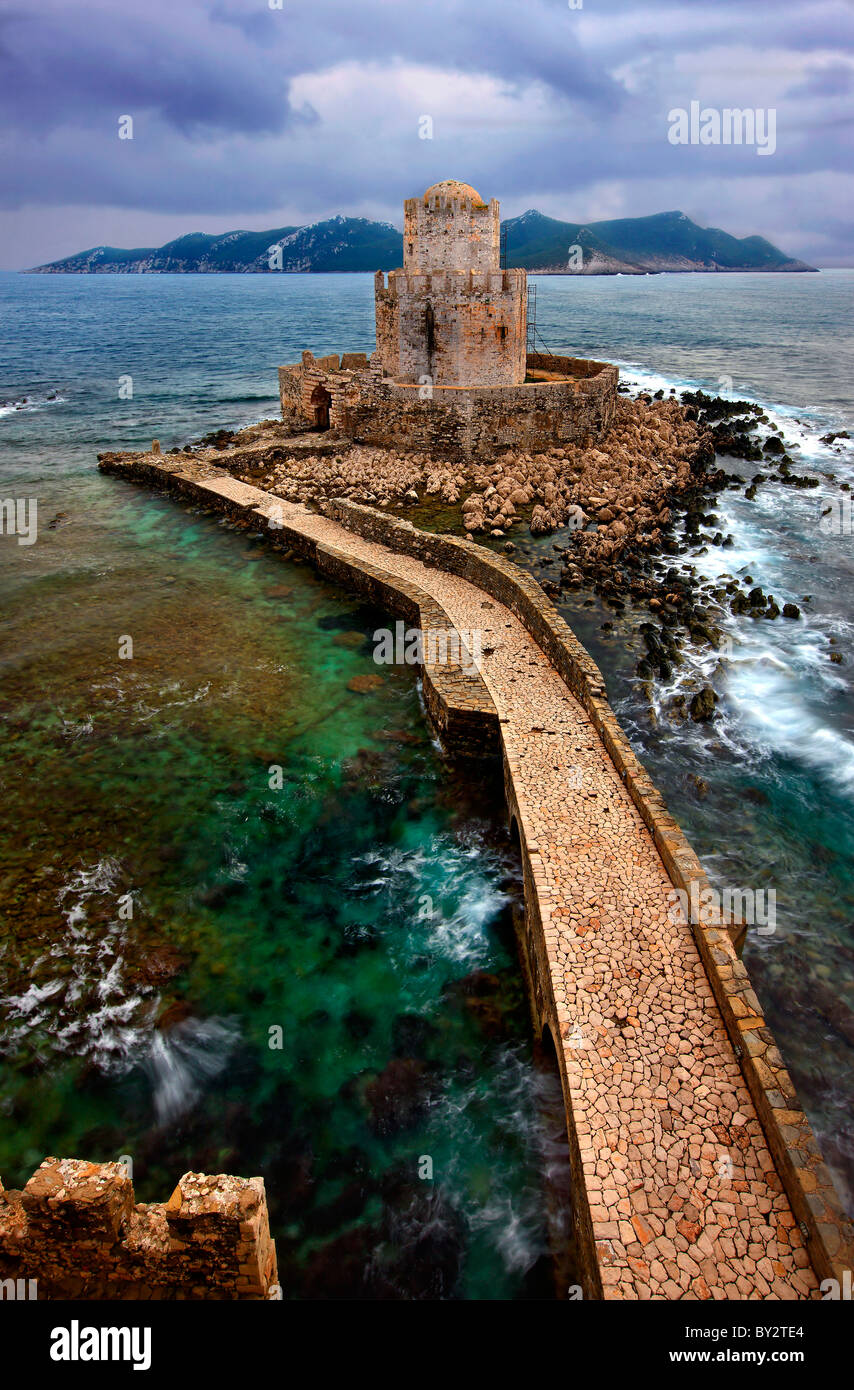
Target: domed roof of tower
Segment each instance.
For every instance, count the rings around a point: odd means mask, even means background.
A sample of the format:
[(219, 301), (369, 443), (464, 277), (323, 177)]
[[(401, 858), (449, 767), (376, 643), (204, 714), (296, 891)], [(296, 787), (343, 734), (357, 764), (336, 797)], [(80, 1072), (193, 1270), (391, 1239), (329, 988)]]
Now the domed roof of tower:
[(427, 189), (424, 195), (425, 203), (429, 202), (431, 198), (435, 196), (469, 201), (478, 206), (486, 206), (477, 191), (470, 185), (457, 180), (448, 179), (438, 182)]

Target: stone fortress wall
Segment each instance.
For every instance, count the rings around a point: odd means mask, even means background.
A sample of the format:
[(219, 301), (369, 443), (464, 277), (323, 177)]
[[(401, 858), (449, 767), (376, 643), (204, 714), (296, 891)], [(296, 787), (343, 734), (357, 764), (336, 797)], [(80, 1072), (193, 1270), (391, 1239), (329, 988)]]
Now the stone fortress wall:
[(505, 450), (539, 450), (546, 439), (554, 446), (578, 443), (586, 447), (603, 437), (616, 417), (618, 369), (610, 364), (581, 359), (528, 355), (528, 369), (563, 371), (571, 364), (570, 372), (562, 380), (530, 381), (516, 387), (423, 387), (398, 383), (387, 376), (378, 362), (353, 353), (316, 359), (306, 351), (301, 362), (278, 369), (283, 421), (294, 431), (315, 426), (317, 408), (328, 410), (329, 428), (354, 441), (403, 450), (432, 452), (436, 457), (458, 460), (487, 457)]
[(227, 1175), (184, 1174), (167, 1203), (136, 1203), (133, 1186), (123, 1164), (46, 1158), (21, 1191), (0, 1189), (0, 1281), (14, 1281), (12, 1293), (7, 1282), (3, 1297), (29, 1297), (30, 1280), (39, 1300), (160, 1300), (169, 1299), (260, 1300), (278, 1296), (276, 1252), (270, 1233), (264, 1181), (259, 1177), (244, 1179)]
[[(387, 287), (381, 271), (376, 275), (377, 343), (384, 370), (402, 382), (422, 384), (424, 377), (440, 386), (514, 386), (525, 380), (526, 304), (526, 272), (496, 268), (483, 271), (446, 270), (421, 273), (389, 271)], [(425, 327), (429, 320), (433, 326), (428, 333)]]
[(376, 349), (370, 360), (360, 353), (316, 359), (304, 351), (301, 362), (279, 368), (282, 417), (292, 429), (332, 429), (356, 441), (462, 460), (511, 449), (534, 450), (547, 438), (554, 444), (590, 444), (603, 437), (616, 415), (618, 368), (600, 362), (527, 353), (527, 272), (501, 268), (499, 204), (494, 198), (487, 206), (470, 185), (445, 180), (405, 203), (404, 267), (375, 277)]

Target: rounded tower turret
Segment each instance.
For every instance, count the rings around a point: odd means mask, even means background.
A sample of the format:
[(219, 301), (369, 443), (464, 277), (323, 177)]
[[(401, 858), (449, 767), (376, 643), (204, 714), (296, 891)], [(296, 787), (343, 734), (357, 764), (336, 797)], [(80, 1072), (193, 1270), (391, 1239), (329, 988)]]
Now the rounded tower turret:
[(387, 288), (381, 272), (376, 277), (377, 347), (384, 369), (401, 382), (442, 386), (500, 386), (521, 384), (525, 378), (526, 320), (526, 273), (522, 270), (502, 270), (500, 263), (500, 210), (497, 198), (487, 205), (471, 185), (451, 179), (432, 185), (421, 197), (408, 199), (404, 203), (404, 269), (389, 273)]

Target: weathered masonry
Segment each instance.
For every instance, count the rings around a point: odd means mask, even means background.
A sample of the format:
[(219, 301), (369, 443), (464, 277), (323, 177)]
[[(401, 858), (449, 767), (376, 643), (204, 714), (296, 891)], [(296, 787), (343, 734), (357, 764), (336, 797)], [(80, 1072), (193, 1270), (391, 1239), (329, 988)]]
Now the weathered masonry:
[(167, 1203), (136, 1204), (132, 1182), (122, 1164), (46, 1158), (21, 1191), (0, 1189), (0, 1280), (14, 1281), (16, 1295), (54, 1300), (194, 1299), (259, 1300), (278, 1295), (275, 1243), (271, 1240), (263, 1179), (187, 1173), (180, 1180)]
[(377, 352), (385, 372), (397, 381), (444, 386), (515, 386), (525, 381), (526, 309), (526, 271), (501, 269), (499, 203), (493, 198), (488, 208), (471, 186), (447, 180), (428, 189), (424, 196), (404, 202), (404, 268), (389, 273), (387, 286), (381, 271), (375, 278)]
[(538, 449), (546, 438), (552, 443), (594, 443), (608, 430), (616, 411), (618, 369), (610, 364), (575, 358), (532, 354), (527, 352), (527, 277), (524, 271), (500, 267), (498, 200), (486, 205), (469, 185), (445, 180), (405, 203), (404, 268), (375, 276), (376, 352), (370, 357), (355, 353), (317, 358), (305, 351), (300, 362), (278, 369), (283, 420), (296, 429), (331, 429), (357, 441), (404, 449), (424, 449), (451, 458), (482, 457), (503, 449)]
[(157, 455), (102, 458), (106, 470), (181, 493), (270, 531), (274, 542), (297, 551), (327, 576), (368, 595), (409, 619), (466, 633), (482, 628), (484, 658), (479, 675), (428, 664), (423, 672), (428, 709), (445, 741), (470, 753), (497, 749), (502, 757), (508, 814), (519, 839), (525, 877), (526, 938), (536, 1030), (553, 1043), (562, 1082), (575, 1193), (574, 1222), (586, 1297), (605, 1299), (814, 1299), (823, 1279), (843, 1280), (852, 1263), (852, 1231), (726, 922), (689, 921), (672, 910), (673, 889), (709, 888), (703, 869), (629, 745), (607, 702), (601, 673), (535, 582), (504, 557), (457, 537), (430, 534), (348, 500), (329, 501), (320, 515), (240, 482), (215, 466)]

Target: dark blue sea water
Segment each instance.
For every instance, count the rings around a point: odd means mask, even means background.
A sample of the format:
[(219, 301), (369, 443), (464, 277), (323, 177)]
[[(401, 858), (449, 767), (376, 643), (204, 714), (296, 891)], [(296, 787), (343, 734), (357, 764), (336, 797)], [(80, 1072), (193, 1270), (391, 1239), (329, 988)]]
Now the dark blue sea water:
[[(854, 441), (822, 442), (822, 435), (845, 429), (854, 437), (854, 271), (830, 271), (815, 275), (704, 275), (538, 280), (538, 327), (548, 346), (618, 361), (625, 381), (649, 391), (692, 388), (760, 403), (785, 435), (796, 471), (819, 479), (819, 487), (801, 491), (777, 483), (761, 487), (753, 502), (740, 490), (721, 492), (713, 509), (718, 519), (682, 563), (693, 563), (702, 578), (750, 577), (778, 600), (796, 602), (803, 613), (798, 623), (726, 616), (726, 646), (719, 652), (689, 648), (669, 685), (656, 685), (651, 707), (636, 676), (622, 624), (604, 632), (600, 625), (614, 616), (588, 595), (567, 598), (558, 605), (602, 667), (617, 713), (718, 887), (776, 891), (777, 929), (768, 935), (750, 931), (745, 955), (760, 997), (849, 1208), (854, 1207), (854, 612), (854, 549), (848, 488), (854, 484)], [(672, 697), (701, 682), (710, 682), (720, 697), (714, 731), (673, 722), (667, 713)], [(721, 465), (750, 479), (760, 465), (723, 459)], [(715, 547), (705, 540), (717, 529), (733, 538), (732, 548)], [(832, 505), (837, 528), (820, 518)], [(643, 619), (629, 614), (630, 628)]]
[[(5, 1063), (0, 1100), (0, 1175), (11, 1186), (50, 1152), (105, 1158), (131, 1153), (140, 1194), (162, 1199), (185, 1167), (265, 1174), (288, 1296), (545, 1297), (561, 1235), (549, 1221), (554, 1094), (532, 1055), (509, 915), (517, 887), (492, 785), (470, 786), (440, 758), (424, 724), (417, 687), (403, 670), (368, 695), (348, 688), (352, 676), (374, 671), (367, 639), (378, 615), (218, 522), (96, 473), (95, 453), (160, 440), (163, 447), (277, 414), (276, 366), (314, 352), (373, 349), (373, 289), (371, 276), (0, 277), (0, 496), (38, 498), (39, 540), (30, 547), (0, 536), (3, 715), (2, 983)], [(854, 428), (850, 398), (854, 273), (538, 279), (538, 332), (550, 348), (616, 360), (636, 386), (695, 386), (762, 401), (794, 442), (799, 471), (817, 471), (820, 489), (723, 493), (717, 510), (735, 545), (693, 558), (712, 575), (727, 569), (802, 605), (799, 625), (732, 619), (727, 652), (690, 656), (673, 687), (701, 669), (721, 694), (713, 732), (669, 722), (668, 689), (656, 688), (651, 707), (637, 681), (631, 630), (602, 631), (599, 601), (583, 592), (561, 607), (602, 666), (616, 710), (718, 885), (777, 889), (777, 932), (750, 938), (746, 955), (781, 1046), (843, 1190), (854, 1186), (854, 974), (851, 534), (824, 535), (818, 515), (853, 473), (851, 446), (820, 443), (827, 429)], [(284, 767), (284, 789), (269, 788), (269, 766)], [(133, 660), (118, 660), (123, 635), (134, 636)], [(433, 1158), (433, 1182), (417, 1177), (421, 1157)]]

